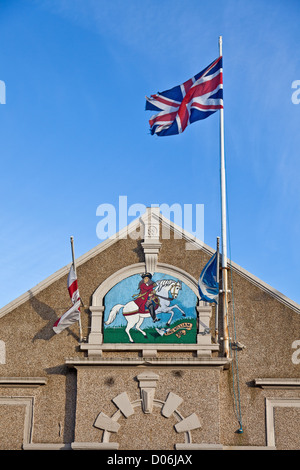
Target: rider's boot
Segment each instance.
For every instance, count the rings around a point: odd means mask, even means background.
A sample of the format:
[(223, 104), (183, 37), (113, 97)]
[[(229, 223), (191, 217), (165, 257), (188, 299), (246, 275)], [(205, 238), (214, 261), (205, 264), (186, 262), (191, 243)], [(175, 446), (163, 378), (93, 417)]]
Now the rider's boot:
[(153, 320), (153, 322), (158, 322), (159, 320), (156, 316), (155, 309), (153, 303), (151, 303), (148, 307), (150, 314)]

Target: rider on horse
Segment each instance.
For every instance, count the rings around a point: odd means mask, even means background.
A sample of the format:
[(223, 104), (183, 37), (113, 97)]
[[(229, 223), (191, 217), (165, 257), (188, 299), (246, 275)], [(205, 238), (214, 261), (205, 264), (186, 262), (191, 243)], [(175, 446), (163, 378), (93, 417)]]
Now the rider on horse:
[(155, 289), (156, 285), (154, 281), (152, 281), (152, 275), (149, 273), (144, 273), (138, 287), (140, 292), (134, 300), (139, 308), (139, 313), (147, 313), (146, 310), (148, 310), (154, 322), (159, 321), (156, 316), (155, 310), (159, 307), (159, 300), (157, 296), (155, 296), (154, 287)]

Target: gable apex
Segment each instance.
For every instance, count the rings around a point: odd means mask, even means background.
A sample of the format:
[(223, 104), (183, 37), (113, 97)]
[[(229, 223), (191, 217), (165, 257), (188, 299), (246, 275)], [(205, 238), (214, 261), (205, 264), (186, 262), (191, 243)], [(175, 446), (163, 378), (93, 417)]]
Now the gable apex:
[[(188, 249), (193, 250), (201, 250), (209, 256), (214, 254), (215, 250), (193, 235), (172, 221), (166, 218), (160, 211), (159, 207), (148, 207), (143, 215), (138, 217), (125, 227), (87, 252), (76, 259), (76, 267), (80, 266), (107, 249), (120, 240), (125, 239), (133, 233), (139, 231), (140, 238), (145, 241), (147, 237), (146, 229), (155, 226), (165, 228), (173, 232), (177, 237), (186, 241)], [(61, 278), (69, 273), (71, 263), (68, 264), (51, 275), (0, 309), (0, 318), (18, 307)], [(300, 313), (300, 305), (269, 285), (240, 266), (229, 259), (227, 264), (237, 273), (279, 301), (295, 311), (296, 313)], [(153, 240), (153, 233), (150, 238)], [(156, 239), (159, 241), (159, 234)]]

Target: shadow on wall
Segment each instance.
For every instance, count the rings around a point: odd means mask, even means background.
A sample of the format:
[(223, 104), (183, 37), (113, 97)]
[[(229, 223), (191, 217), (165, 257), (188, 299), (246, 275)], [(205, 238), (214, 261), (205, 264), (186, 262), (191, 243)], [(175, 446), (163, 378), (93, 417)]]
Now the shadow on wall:
[(66, 380), (65, 385), (65, 421), (61, 432), (63, 436), (63, 443), (72, 443), (75, 439), (76, 408), (77, 394), (77, 373), (75, 369), (68, 368), (65, 364), (61, 364), (61, 365), (48, 368), (45, 369), (47, 375), (60, 375), (65, 376)]
[[(44, 369), (47, 375), (60, 375), (65, 377), (65, 421), (61, 424), (59, 432), (60, 432), (64, 443), (69, 443), (74, 441), (76, 410), (77, 388), (77, 374), (75, 369), (70, 369), (64, 364), (61, 364)], [(36, 333), (32, 339), (32, 344), (37, 340), (41, 340), (48, 341), (57, 334), (53, 331), (53, 326), (58, 318), (56, 311), (48, 305), (40, 301), (31, 293), (30, 303), (34, 310), (46, 324)], [(80, 338), (68, 328), (67, 327), (67, 332), (73, 336), (78, 342)]]
[[(46, 341), (51, 339), (56, 334), (53, 329), (53, 325), (58, 320), (58, 316), (55, 310), (44, 303), (38, 300), (36, 296), (35, 296), (29, 291), (31, 295), (30, 302), (32, 306), (35, 311), (43, 320), (47, 321), (44, 327), (35, 334), (31, 342), (37, 341), (35, 340), (41, 339)], [(78, 342), (79, 337), (68, 328), (68, 334), (71, 334)]]

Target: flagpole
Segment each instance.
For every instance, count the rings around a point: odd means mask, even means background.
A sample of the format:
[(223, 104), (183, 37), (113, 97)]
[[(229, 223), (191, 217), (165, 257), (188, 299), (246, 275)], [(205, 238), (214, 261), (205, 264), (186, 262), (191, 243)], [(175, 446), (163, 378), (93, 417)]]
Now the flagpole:
[[(229, 355), (229, 348), (228, 325), (228, 318), (227, 314), (228, 310), (228, 300), (227, 293), (228, 295), (227, 268), (227, 233), (226, 210), (226, 187), (225, 164), (224, 139), (224, 110), (222, 107), (220, 110), (220, 173), (221, 195), (221, 222), (222, 244), (222, 280), (223, 314), (223, 324), (224, 330), (223, 334), (224, 348), (224, 354), (227, 358)], [(222, 57), (222, 36), (219, 36), (219, 56)]]
[[(72, 256), (72, 260), (73, 268), (77, 279), (76, 267), (75, 263), (74, 248), (74, 243), (73, 236), (71, 236), (70, 238), (71, 246)], [(79, 312), (79, 326), (80, 338), (80, 342), (82, 342), (82, 332), (81, 317)]]
[[(215, 342), (218, 343), (219, 339), (218, 334), (219, 336), (218, 328), (219, 318), (218, 320), (219, 304), (219, 299), (218, 297), (218, 302), (216, 303), (215, 312)], [(219, 247), (220, 237), (217, 237), (217, 259), (216, 276), (216, 280), (219, 286)]]

